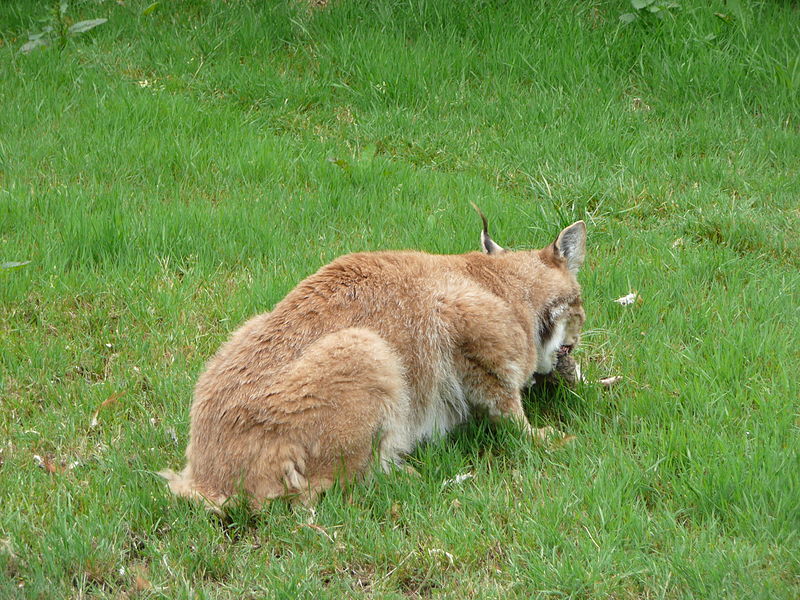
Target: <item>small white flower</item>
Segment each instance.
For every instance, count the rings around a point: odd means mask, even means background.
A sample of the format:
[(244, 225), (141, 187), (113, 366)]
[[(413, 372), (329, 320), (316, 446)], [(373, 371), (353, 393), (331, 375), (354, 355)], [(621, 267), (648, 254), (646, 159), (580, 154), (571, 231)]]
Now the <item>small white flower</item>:
[(613, 301), (623, 306), (632, 305), (639, 297), (636, 292), (632, 292)]
[(460, 484), (469, 479), (473, 478), (475, 476), (470, 472), (466, 473), (460, 474), (455, 477), (451, 479), (446, 480), (442, 483), (442, 487), (446, 487), (447, 485), (454, 484)]
[(437, 548), (433, 548), (428, 550), (428, 554), (431, 556), (442, 555), (446, 557), (450, 565), (450, 566), (454, 566), (454, 558), (452, 554), (442, 549)]

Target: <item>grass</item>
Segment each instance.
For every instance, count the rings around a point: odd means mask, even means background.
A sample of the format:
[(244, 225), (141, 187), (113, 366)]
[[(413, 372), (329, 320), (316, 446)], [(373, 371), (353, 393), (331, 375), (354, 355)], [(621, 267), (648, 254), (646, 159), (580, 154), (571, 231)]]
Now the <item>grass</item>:
[[(800, 219), (800, 12), (793, 2), (683, 2), (665, 18), (618, 22), (631, 5), (621, 0), (541, 3), (337, 0), (318, 10), (299, 2), (164, 1), (144, 16), (148, 1), (74, 3), (67, 15), (74, 20), (107, 17), (109, 22), (55, 50), (16, 52), (48, 11), (47, 3), (5, 0), (0, 11), (0, 262), (32, 261), (0, 275), (0, 598), (478, 597), (483, 598), (797, 598), (800, 594), (800, 424), (799, 393)], [(313, 518), (278, 501), (257, 516), (236, 510), (227, 524), (170, 497), (154, 471), (181, 465), (193, 383), (206, 360), (239, 322), (269, 308), (305, 276), (341, 253), (393, 247), (455, 254), (477, 248), (479, 226), (468, 200), (483, 207), (498, 243), (515, 247), (545, 246), (565, 224), (582, 217), (590, 224), (589, 261), (581, 275), (589, 327), (579, 355), (590, 378), (621, 374), (624, 382), (608, 391), (596, 385), (531, 395), (527, 408), (535, 424), (553, 424), (578, 437), (574, 446), (551, 453), (530, 446), (512, 429), (475, 422), (413, 455), (421, 478), (385, 477), (326, 494)], [(611, 302), (633, 289), (643, 300), (630, 308)], [(460, 483), (446, 483), (464, 472), (474, 476)]]

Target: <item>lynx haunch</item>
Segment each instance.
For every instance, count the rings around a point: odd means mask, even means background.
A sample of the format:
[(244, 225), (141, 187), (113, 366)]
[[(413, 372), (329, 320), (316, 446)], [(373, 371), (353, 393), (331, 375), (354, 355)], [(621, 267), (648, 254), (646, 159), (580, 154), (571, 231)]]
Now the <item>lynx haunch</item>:
[(341, 256), (303, 281), (268, 313), (254, 317), (237, 330), (212, 359), (196, 384), (186, 465), (182, 472), (162, 471), (173, 493), (201, 500), (214, 509), (241, 490), (256, 504), (284, 495), (309, 503), (338, 479), (349, 479), (368, 472), (376, 452), (384, 470), (400, 465), (417, 444), (465, 422), (476, 409), (494, 419), (514, 419), (534, 438), (545, 438), (553, 429), (532, 429), (523, 412), (520, 392), (536, 375), (552, 372), (558, 354), (570, 351), (577, 344), (584, 319), (577, 274), (585, 256), (586, 226), (581, 220), (563, 230), (552, 244), (540, 250), (506, 251), (489, 237), (485, 217), (481, 241), (482, 251), (458, 255), (435, 255), (411, 251), (368, 252)]

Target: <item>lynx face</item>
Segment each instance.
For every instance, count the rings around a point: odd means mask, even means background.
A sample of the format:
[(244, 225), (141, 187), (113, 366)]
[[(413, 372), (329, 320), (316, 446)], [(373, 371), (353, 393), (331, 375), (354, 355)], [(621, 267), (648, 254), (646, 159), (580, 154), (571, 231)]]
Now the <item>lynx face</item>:
[(546, 310), (540, 324), (540, 338), (537, 347), (537, 361), (536, 374), (546, 374), (552, 372), (556, 365), (559, 355), (570, 354), (580, 341), (581, 332), (585, 319), (585, 315), (580, 296), (570, 301), (558, 302)]

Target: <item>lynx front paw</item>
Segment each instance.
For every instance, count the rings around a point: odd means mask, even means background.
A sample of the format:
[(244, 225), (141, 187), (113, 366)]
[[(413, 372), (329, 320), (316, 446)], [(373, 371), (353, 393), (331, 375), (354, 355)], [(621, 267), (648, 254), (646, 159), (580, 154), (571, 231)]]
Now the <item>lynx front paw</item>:
[(551, 426), (547, 426), (542, 428), (537, 428), (529, 427), (527, 430), (528, 433), (536, 443), (542, 446), (550, 448), (558, 448), (570, 443), (575, 439), (575, 436), (567, 435)]
[(408, 475), (413, 477), (420, 478), (421, 476), (419, 472), (415, 468), (407, 464), (405, 464), (399, 467), (401, 471)]

